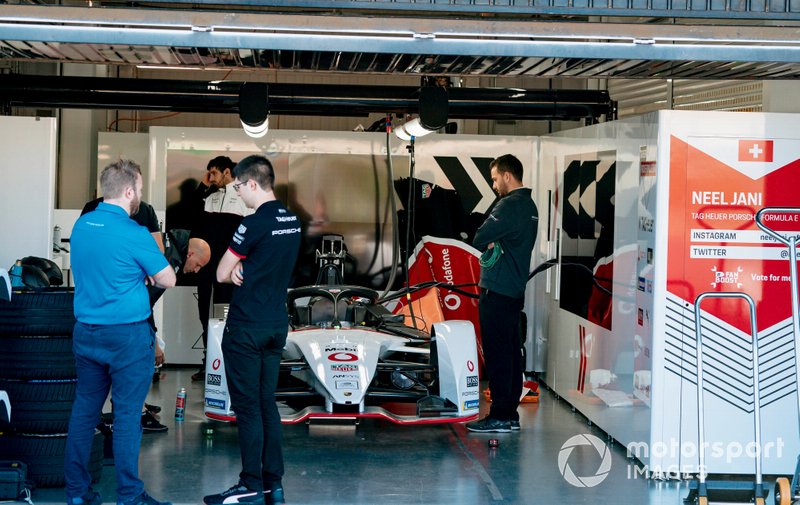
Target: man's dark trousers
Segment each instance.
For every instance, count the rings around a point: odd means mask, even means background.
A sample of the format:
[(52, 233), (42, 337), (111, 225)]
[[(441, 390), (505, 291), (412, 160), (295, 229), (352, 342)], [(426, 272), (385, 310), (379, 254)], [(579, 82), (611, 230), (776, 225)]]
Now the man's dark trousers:
[(522, 369), (519, 330), (520, 313), (524, 305), (524, 298), (514, 298), (481, 288), (479, 302), (479, 313), (482, 343), (492, 402), (489, 416), (493, 418), (506, 421), (518, 420), (517, 409), (522, 392)]
[(271, 483), (280, 481), (284, 473), (281, 421), (275, 398), (282, 351), (287, 339), (287, 325), (277, 328), (244, 328), (229, 322), (225, 328), (221, 346), (225, 364), (226, 377), (232, 404), (237, 420), (243, 470), (239, 480), (251, 490), (258, 491), (271, 488)]

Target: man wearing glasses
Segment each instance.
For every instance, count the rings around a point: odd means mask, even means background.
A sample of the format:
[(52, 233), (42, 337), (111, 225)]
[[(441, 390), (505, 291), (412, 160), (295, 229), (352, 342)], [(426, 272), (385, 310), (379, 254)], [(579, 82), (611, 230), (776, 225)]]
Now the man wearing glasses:
[(236, 413), (242, 462), (242, 469), (238, 483), (222, 493), (203, 497), (205, 505), (252, 504), (285, 503), (281, 479), (284, 472), (281, 442), (281, 422), (275, 399), (275, 392), (283, 347), (286, 342), (288, 327), (286, 296), (299, 248), (301, 233), (300, 221), (274, 195), (274, 170), (269, 160), (259, 155), (251, 155), (234, 167), (235, 182), (232, 186), (249, 208), (256, 212), (242, 220), (218, 266), (216, 274), (218, 282), (235, 285), (222, 340), (222, 349), (232, 408)]

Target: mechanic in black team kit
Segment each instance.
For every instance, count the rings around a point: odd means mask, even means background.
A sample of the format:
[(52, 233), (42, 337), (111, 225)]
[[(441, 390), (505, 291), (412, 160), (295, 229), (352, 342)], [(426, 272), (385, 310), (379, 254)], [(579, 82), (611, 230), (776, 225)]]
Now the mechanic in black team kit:
[(467, 430), (475, 432), (498, 432), (505, 433), (520, 430), (518, 407), (522, 391), (522, 369), (519, 331), (520, 313), (524, 305), (524, 296), (529, 272), (532, 250), (536, 239), (538, 223), (538, 211), (531, 195), (531, 189), (522, 186), (523, 166), (514, 155), (507, 154), (497, 158), (490, 163), (493, 188), (501, 198), (485, 221), (476, 232), (473, 245), (484, 253), (481, 259), (479, 314), (484, 355), (492, 401), (489, 415), (483, 419), (467, 424)]
[(232, 186), (248, 207), (256, 211), (243, 219), (217, 268), (217, 280), (235, 285), (221, 344), (232, 407), (236, 414), (242, 462), (242, 469), (238, 483), (222, 493), (203, 497), (205, 505), (284, 503), (284, 494), (281, 481), (284, 471), (281, 441), (281, 422), (275, 399), (275, 394), (282, 352), (288, 333), (288, 319), (286, 307), (287, 291), (298, 253), (301, 235), (300, 221), (274, 197), (274, 169), (264, 156), (252, 155), (239, 162), (233, 170), (235, 181)]

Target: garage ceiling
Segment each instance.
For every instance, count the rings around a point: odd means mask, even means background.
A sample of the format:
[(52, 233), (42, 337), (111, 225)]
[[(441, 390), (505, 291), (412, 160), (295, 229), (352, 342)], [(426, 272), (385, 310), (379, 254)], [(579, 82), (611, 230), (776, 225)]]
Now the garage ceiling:
[[(298, 2), (234, 0), (222, 6), (217, 2), (150, 2), (131, 5), (88, 0), (67, 5), (41, 5), (27, 2), (0, 5), (0, 61), (60, 62), (168, 67), (209, 68), (285, 69), (294, 71), (393, 74), (599, 78), (790, 79), (800, 77), (800, 16), (793, 0), (775, 2), (708, 0), (697, 3), (684, 1), (680, 10), (677, 1), (625, 0), (621, 8), (612, 0), (599, 4), (599, 0), (522, 2), (512, 0), (462, 1), (316, 1)], [(671, 14), (671, 19), (627, 17), (607, 19), (585, 15), (594, 12), (602, 14)]]

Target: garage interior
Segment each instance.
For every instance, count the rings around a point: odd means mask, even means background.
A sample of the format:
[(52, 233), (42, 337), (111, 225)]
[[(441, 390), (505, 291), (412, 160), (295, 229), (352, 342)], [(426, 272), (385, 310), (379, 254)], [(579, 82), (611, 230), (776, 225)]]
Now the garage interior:
[[(79, 209), (97, 194), (98, 132), (146, 133), (150, 127), (240, 128), (237, 94), (241, 82), (266, 82), (270, 85), (271, 130), (355, 131), (370, 128), (391, 113), (397, 120), (419, 113), (416, 90), (439, 76), (451, 80), (450, 116), (462, 134), (506, 136), (543, 135), (662, 109), (757, 112), (799, 112), (800, 102), (791, 99), (800, 89), (800, 4), (794, 0), (587, 0), (421, 1), (316, 0), (146, 1), (17, 1), (0, 2), (0, 106), (4, 115), (54, 117), (58, 123), (56, 209)], [(680, 504), (688, 493), (688, 481), (648, 479), (625, 449), (543, 384), (539, 402), (520, 405), (522, 432), (496, 435), (469, 434), (462, 424), (403, 426), (377, 421), (284, 425), (285, 487), (287, 503), (311, 504), (345, 503), (364, 504), (593, 503)], [(151, 495), (177, 504), (194, 503), (235, 483), (240, 467), (236, 428), (230, 424), (210, 422), (203, 414), (204, 385), (190, 379), (196, 368), (166, 366), (146, 400), (163, 408), (160, 419), (170, 430), (143, 436), (139, 473)], [(607, 442), (611, 469), (602, 485), (580, 488), (564, 479), (564, 441), (588, 432)], [(571, 471), (580, 476), (597, 472), (597, 454), (592, 446), (577, 446), (571, 453)], [(95, 487), (109, 502), (116, 494), (112, 460), (106, 459), (102, 477)], [(35, 504), (64, 503), (63, 487), (35, 489), (32, 497)], [(187, 389), (186, 419), (173, 420), (173, 396), (182, 386)]]

